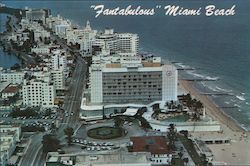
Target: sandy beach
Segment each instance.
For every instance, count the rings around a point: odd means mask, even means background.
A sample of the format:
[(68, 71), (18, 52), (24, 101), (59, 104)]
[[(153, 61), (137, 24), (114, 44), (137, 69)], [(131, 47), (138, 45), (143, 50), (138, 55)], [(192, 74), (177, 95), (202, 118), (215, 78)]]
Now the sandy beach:
[(215, 162), (214, 165), (250, 165), (250, 157), (249, 159), (250, 153), (250, 135), (249, 131), (245, 131), (236, 121), (226, 114), (221, 110), (217, 106), (212, 100), (205, 95), (201, 95), (197, 89), (193, 86), (193, 82), (183, 80), (179, 80), (179, 86), (187, 92), (191, 94), (191, 96), (201, 101), (204, 105), (206, 109), (206, 114), (221, 123), (222, 132), (197, 132), (191, 133), (192, 137), (199, 138), (214, 137), (228, 138), (232, 141), (228, 144), (218, 144), (208, 145), (212, 152), (213, 153)]
[(212, 100), (205, 95), (201, 95), (197, 89), (193, 86), (193, 82), (191, 81), (179, 80), (180, 85), (195, 98), (201, 101), (204, 105), (206, 109), (206, 113), (211, 117), (226, 125), (233, 131), (245, 132), (245, 130), (233, 119), (229, 116), (227, 115), (221, 110), (217, 106)]

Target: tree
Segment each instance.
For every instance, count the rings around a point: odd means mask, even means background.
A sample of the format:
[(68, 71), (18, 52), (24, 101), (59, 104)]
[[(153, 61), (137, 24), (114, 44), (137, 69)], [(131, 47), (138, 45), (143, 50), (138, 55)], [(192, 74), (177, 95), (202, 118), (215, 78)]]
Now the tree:
[(66, 136), (69, 146), (72, 142), (72, 137), (74, 133), (74, 131), (72, 127), (68, 127), (64, 129), (64, 132), (67, 137)]
[(168, 139), (169, 137), (169, 144), (172, 149), (175, 149), (174, 142), (175, 144), (176, 136), (176, 132), (174, 124), (171, 123), (169, 126)]
[(181, 152), (179, 152), (178, 155), (181, 159), (183, 157), (183, 153)]
[(186, 166), (189, 160), (188, 158), (184, 158), (183, 160), (185, 164)]
[(117, 116), (115, 117), (114, 118), (114, 127), (119, 128), (117, 127), (121, 127), (123, 123), (123, 119), (121, 117)]
[(43, 146), (43, 150), (45, 153), (49, 152), (53, 152), (57, 151), (60, 147), (60, 141), (52, 135), (48, 134), (46, 135), (44, 135), (43, 138), (42, 142)]

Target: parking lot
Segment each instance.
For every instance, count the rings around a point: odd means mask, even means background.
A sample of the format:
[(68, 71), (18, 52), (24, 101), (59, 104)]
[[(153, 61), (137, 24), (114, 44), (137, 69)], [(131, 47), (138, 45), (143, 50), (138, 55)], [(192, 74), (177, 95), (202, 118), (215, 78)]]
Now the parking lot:
[(11, 111), (4, 111), (0, 113), (0, 122), (4, 124), (20, 124), (23, 129), (29, 129), (30, 127), (31, 131), (33, 128), (34, 130), (39, 128), (41, 132), (42, 131), (45, 130), (45, 131), (49, 130), (54, 126), (56, 126), (56, 122), (59, 118), (59, 116), (58, 112), (55, 111), (57, 110), (51, 110), (49, 113), (45, 111), (47, 110), (42, 110), (41, 112), (37, 112), (39, 113), (35, 116), (25, 116), (11, 117)]
[[(112, 126), (114, 125), (114, 121), (112, 118), (111, 120), (99, 121), (90, 122), (90, 124), (83, 124), (75, 133), (74, 138), (78, 139), (79, 142), (74, 142), (78, 144), (78, 145), (82, 145), (86, 146), (87, 149), (89, 145), (84, 145), (87, 143), (95, 143), (94, 146), (101, 146), (106, 144), (104, 143), (112, 144), (112, 145), (120, 147), (121, 146), (126, 146), (130, 141), (130, 136), (141, 136), (146, 135), (146, 132), (142, 129), (141, 129), (136, 121), (131, 122), (125, 121), (122, 127), (126, 130), (127, 133), (126, 136), (118, 138), (113, 139), (105, 140), (94, 139), (87, 136), (87, 131), (90, 129), (103, 126)], [(82, 144), (81, 142), (82, 140)]]
[(81, 148), (87, 151), (104, 151), (117, 149), (121, 148), (119, 146), (112, 144), (114, 143), (108, 142), (99, 142), (89, 141), (82, 139), (78, 138), (74, 138), (76, 139), (73, 139), (73, 143), (77, 144), (83, 147)]

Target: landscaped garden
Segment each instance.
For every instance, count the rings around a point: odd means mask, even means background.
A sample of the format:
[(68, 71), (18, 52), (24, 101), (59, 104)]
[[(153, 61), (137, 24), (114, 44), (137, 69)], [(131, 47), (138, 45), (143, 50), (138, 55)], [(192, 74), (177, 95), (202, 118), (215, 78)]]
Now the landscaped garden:
[(126, 133), (124, 129), (120, 127), (114, 127), (106, 126), (102, 126), (104, 127), (99, 127), (88, 130), (87, 135), (92, 138), (97, 139), (112, 139), (121, 137), (126, 135)]

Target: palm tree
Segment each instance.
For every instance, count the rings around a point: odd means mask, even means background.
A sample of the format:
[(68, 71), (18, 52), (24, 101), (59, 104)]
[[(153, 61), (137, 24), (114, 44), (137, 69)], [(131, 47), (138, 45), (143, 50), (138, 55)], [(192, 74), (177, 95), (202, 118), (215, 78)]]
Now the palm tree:
[(172, 149), (175, 149), (174, 142), (175, 144), (176, 136), (176, 132), (174, 124), (171, 123), (169, 126), (168, 139), (169, 137), (169, 144)]
[(74, 133), (74, 131), (72, 127), (68, 127), (64, 129), (64, 132), (67, 137), (68, 142), (69, 146), (72, 142), (72, 137)]
[(185, 164), (186, 166), (189, 160), (188, 158), (184, 158), (183, 160)]

